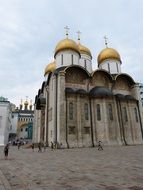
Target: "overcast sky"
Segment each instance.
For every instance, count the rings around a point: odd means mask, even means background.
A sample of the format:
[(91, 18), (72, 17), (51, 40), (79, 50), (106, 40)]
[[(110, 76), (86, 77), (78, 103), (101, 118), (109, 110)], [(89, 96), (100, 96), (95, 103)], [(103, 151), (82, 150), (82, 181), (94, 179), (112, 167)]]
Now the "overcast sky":
[(18, 106), (21, 99), (25, 99), (26, 96), (34, 101), (34, 99), (44, 79), (44, 70), (47, 64), (53, 60), (53, 54), (56, 44), (65, 37), (64, 27), (68, 25), (70, 29), (69, 33), (69, 37), (77, 41), (77, 36), (76, 31), (81, 30), (81, 43), (86, 46), (91, 50), (93, 57), (93, 69), (97, 69), (97, 57), (101, 50), (105, 48), (103, 36), (108, 36), (108, 46), (116, 49), (120, 54), (122, 61), (122, 72), (127, 73), (133, 77), (136, 82), (143, 82), (143, 0), (0, 0), (0, 96), (3, 96), (7, 98)]

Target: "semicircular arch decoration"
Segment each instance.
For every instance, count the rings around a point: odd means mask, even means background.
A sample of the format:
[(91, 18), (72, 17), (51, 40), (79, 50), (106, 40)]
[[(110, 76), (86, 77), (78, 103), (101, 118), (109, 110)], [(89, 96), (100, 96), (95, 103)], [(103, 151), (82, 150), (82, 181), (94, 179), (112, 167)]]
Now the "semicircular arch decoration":
[(107, 71), (103, 70), (99, 69), (101, 70), (96, 70), (92, 73), (91, 84), (93, 86), (103, 86), (109, 88), (110, 88), (111, 84), (113, 83), (113, 79), (111, 75)]
[(114, 89), (116, 89), (130, 91), (130, 89), (134, 84), (135, 86), (135, 82), (131, 76), (127, 74), (123, 73), (118, 75), (115, 77), (115, 82)]
[(70, 66), (65, 69), (65, 79), (66, 83), (79, 84), (86, 84), (87, 80), (89, 80), (90, 76), (90, 75), (87, 70), (86, 71), (83, 67), (79, 66), (77, 66), (73, 65), (75, 66)]

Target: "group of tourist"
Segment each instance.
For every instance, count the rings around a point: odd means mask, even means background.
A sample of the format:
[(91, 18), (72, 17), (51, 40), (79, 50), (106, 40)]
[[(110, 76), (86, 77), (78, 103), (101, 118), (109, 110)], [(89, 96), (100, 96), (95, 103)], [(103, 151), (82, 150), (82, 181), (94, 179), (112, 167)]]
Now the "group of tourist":
[[(44, 149), (44, 151), (46, 151), (47, 143), (43, 143), (39, 142), (38, 145), (38, 152), (42, 152), (42, 146)], [(9, 144), (6, 144), (5, 148), (4, 146), (4, 154), (6, 160), (8, 158), (9, 148)], [(62, 148), (62, 144), (60, 144), (60, 146), (58, 144), (51, 142), (50, 146), (51, 148), (51, 150), (53, 150), (60, 147), (60, 148)], [(101, 141), (98, 141), (98, 150), (103, 150), (102, 143)], [(34, 150), (35, 146), (33, 142), (31, 146), (31, 147), (34, 152)], [(20, 146), (20, 142), (19, 144), (17, 144), (19, 150)]]

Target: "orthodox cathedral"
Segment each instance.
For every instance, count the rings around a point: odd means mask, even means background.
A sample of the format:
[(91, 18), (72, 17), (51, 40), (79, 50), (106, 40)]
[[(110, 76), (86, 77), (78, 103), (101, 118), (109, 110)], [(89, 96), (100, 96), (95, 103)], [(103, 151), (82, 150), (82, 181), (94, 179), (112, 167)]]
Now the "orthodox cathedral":
[(66, 38), (60, 41), (56, 46), (54, 53), (54, 61), (46, 66), (44, 74), (45, 80), (42, 84), (35, 98), (35, 118), (33, 130), (33, 142), (45, 142), (49, 144), (53, 142), (65, 148), (80, 147), (93, 147), (97, 145), (98, 141), (102, 141), (104, 145), (127, 145), (142, 144), (143, 140), (142, 117), (140, 104), (139, 87), (138, 85), (131, 76), (121, 71), (122, 61), (119, 53), (114, 49), (107, 46), (107, 42), (105, 37), (105, 42), (106, 48), (101, 51), (98, 56), (97, 63), (98, 69), (92, 71), (92, 56), (91, 51), (80, 42), (80, 38), (78, 36), (78, 42), (68, 38), (68, 31), (66, 31)]

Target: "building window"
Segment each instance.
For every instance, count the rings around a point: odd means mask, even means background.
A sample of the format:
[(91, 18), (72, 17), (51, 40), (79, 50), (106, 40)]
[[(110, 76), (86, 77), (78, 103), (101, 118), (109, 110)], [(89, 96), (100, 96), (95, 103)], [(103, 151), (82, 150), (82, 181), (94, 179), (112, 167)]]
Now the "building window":
[(109, 120), (113, 120), (113, 118), (112, 105), (110, 104), (108, 104), (108, 114)]
[(61, 56), (61, 65), (63, 65), (63, 53)]
[(137, 109), (135, 107), (134, 110), (136, 122), (138, 122), (138, 116)]
[(73, 120), (73, 103), (71, 101), (69, 104), (69, 119), (72, 120)]
[(73, 55), (71, 55), (71, 62), (73, 66)]
[(87, 68), (86, 59), (85, 61), (84, 59), (84, 66), (86, 70)]
[(25, 131), (28, 131), (28, 128), (25, 128)]
[(98, 104), (96, 105), (97, 115), (97, 120), (100, 121), (101, 119), (101, 118), (100, 105)]
[(126, 107), (123, 107), (123, 113), (124, 121), (127, 122), (128, 120), (127, 112)]
[(85, 120), (89, 120), (89, 108), (87, 103), (85, 103), (84, 108), (85, 116)]
[(21, 129), (21, 133), (23, 131), (22, 127)]

